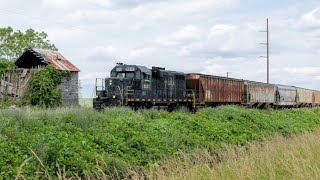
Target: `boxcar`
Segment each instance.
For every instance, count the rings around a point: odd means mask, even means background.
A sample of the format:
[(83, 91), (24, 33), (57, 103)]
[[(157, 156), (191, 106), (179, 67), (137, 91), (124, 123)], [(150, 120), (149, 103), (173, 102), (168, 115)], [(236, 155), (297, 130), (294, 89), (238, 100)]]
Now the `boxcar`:
[(320, 91), (315, 91), (313, 92), (314, 98), (314, 106), (320, 106)]
[(259, 107), (261, 108), (270, 106), (274, 105), (275, 99), (276, 88), (275, 85), (258, 82), (249, 81), (245, 81), (244, 86), (244, 101), (245, 105), (247, 105), (251, 107)]
[(291, 107), (296, 105), (297, 89), (295, 87), (289, 86), (280, 85), (276, 85), (276, 105), (279, 107)]
[(213, 106), (223, 104), (242, 104), (244, 91), (244, 81), (239, 79), (228, 78), (208, 75), (198, 74), (187, 74), (186, 79), (187, 89), (191, 90), (195, 94), (196, 104), (201, 105), (209, 106)]
[(302, 88), (297, 88), (297, 107), (311, 107), (313, 103), (314, 99), (313, 92), (314, 91), (306, 89)]

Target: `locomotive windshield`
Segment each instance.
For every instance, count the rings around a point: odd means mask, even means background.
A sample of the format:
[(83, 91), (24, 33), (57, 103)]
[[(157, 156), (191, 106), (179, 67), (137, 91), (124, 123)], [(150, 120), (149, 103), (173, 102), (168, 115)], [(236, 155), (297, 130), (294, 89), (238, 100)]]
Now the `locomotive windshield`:
[(134, 72), (119, 72), (121, 73), (117, 73), (117, 77), (122, 78), (134, 78)]
[(114, 76), (112, 77), (125, 78), (134, 78), (135, 76), (134, 72), (117, 72), (115, 76), (115, 74), (113, 74)]

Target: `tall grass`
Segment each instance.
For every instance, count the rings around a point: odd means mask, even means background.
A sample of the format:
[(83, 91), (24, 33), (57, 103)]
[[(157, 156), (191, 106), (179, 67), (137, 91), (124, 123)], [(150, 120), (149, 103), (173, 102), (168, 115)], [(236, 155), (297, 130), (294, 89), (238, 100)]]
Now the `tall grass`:
[(266, 110), (247, 109), (235, 106), (220, 107), (204, 109), (194, 114), (182, 110), (170, 113), (165, 111), (150, 110), (146, 111), (133, 111), (127, 108), (119, 108), (107, 109), (99, 113), (89, 108), (69, 109), (65, 108), (46, 110), (25, 108), (16, 110), (6, 109), (0, 110), (0, 178), (10, 179), (19, 173), (22, 177), (39, 178), (45, 178), (49, 175), (57, 177), (57, 172), (61, 172), (67, 177), (75, 176), (84, 177), (94, 176), (123, 177), (129, 172), (134, 176), (136, 171), (130, 171), (132, 167), (140, 169), (148, 169), (157, 167), (160, 160), (166, 157), (172, 157), (181, 153), (191, 154), (198, 149), (207, 149), (209, 154), (214, 154), (226, 144), (243, 145), (277, 135), (289, 136), (293, 134), (311, 131), (320, 127), (320, 109), (297, 109), (278, 111), (270, 109)]
[[(146, 172), (148, 179), (320, 179), (320, 129), (315, 132), (299, 135), (288, 138), (280, 136), (261, 142), (252, 143), (245, 146), (227, 146), (215, 154), (211, 154), (208, 150), (202, 150), (191, 155), (182, 153), (175, 157), (161, 161), (160, 165), (152, 167), (149, 171)], [(140, 179), (139, 173), (136, 173), (135, 179)]]
[(81, 98), (80, 100), (79, 98), (79, 103), (81, 107), (83, 107), (92, 108), (93, 106), (93, 99), (91, 98)]

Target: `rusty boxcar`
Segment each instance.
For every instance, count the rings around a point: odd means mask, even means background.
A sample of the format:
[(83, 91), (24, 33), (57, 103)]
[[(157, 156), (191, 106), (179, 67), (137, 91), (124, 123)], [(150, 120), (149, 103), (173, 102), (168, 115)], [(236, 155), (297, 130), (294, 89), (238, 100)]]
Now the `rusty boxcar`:
[(276, 105), (279, 107), (291, 107), (296, 105), (296, 103), (297, 89), (295, 87), (289, 86), (280, 85), (276, 85)]
[(311, 107), (313, 103), (314, 99), (313, 91), (311, 90), (306, 89), (302, 88), (297, 88), (297, 107)]
[(243, 100), (244, 88), (244, 81), (239, 79), (228, 78), (208, 75), (198, 74), (186, 74), (186, 81), (187, 89), (192, 90), (195, 96), (196, 104), (201, 105), (211, 106), (223, 104), (242, 104)]
[(320, 106), (320, 91), (314, 91), (313, 95), (314, 97), (314, 106)]
[(265, 83), (249, 81), (245, 81), (244, 86), (244, 104), (245, 104), (251, 107), (257, 107), (262, 108), (274, 105), (275, 100), (275, 96), (276, 88), (274, 85)]

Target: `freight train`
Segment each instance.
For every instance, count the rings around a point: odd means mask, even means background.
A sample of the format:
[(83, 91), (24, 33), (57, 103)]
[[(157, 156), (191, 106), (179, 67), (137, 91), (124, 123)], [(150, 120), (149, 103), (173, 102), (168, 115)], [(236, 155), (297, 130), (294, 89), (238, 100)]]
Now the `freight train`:
[(240, 79), (222, 77), (195, 73), (186, 74), (182, 72), (171, 71), (160, 67), (153, 67), (150, 69), (144, 66), (134, 65), (127, 65), (122, 63), (118, 63), (111, 71), (110, 78), (100, 79), (96, 79), (96, 96), (93, 100), (93, 106), (95, 110), (100, 110), (106, 107), (119, 106), (129, 106), (135, 109), (144, 108), (148, 109), (154, 107), (162, 107), (166, 108), (170, 111), (180, 107), (185, 107), (191, 110), (194, 110), (200, 107), (209, 107), (221, 105), (232, 104), (242, 105), (251, 107), (262, 108), (270, 107), (273, 108), (292, 108), (320, 106), (320, 92), (315, 90), (311, 90), (292, 86), (269, 84)]

